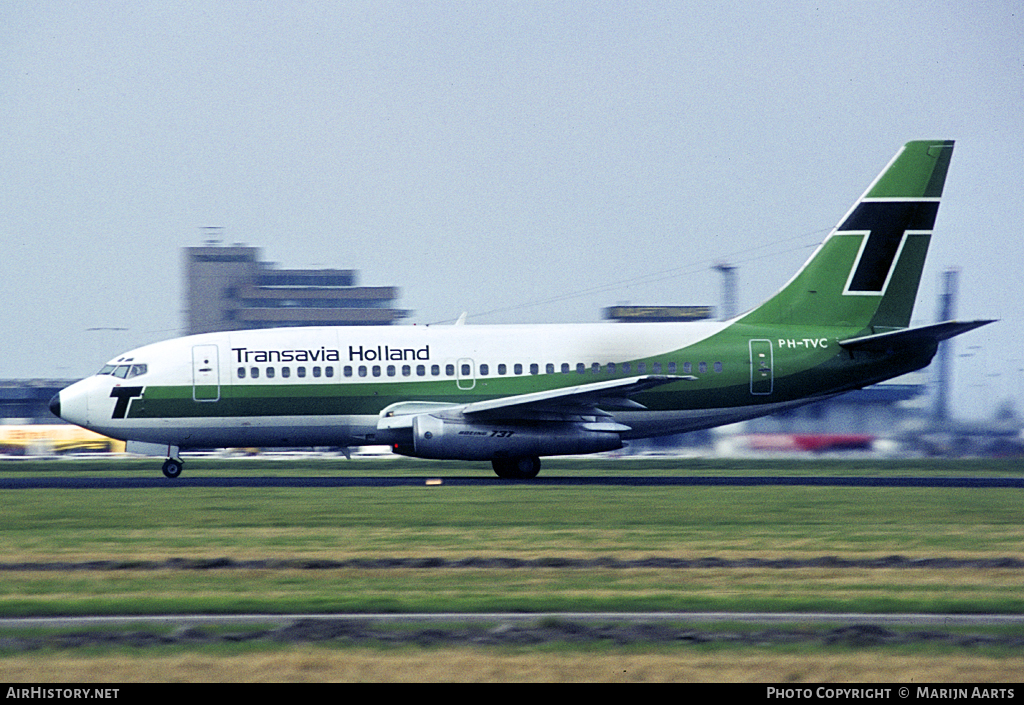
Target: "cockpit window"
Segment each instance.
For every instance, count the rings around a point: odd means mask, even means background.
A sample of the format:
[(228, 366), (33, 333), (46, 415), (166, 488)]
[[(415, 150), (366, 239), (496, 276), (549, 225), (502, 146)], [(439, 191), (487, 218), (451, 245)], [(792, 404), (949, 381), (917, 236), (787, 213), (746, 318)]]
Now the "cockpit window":
[(148, 365), (144, 364), (129, 364), (127, 365), (106, 365), (96, 374), (101, 375), (111, 375), (118, 378), (127, 379), (146, 374), (148, 370)]

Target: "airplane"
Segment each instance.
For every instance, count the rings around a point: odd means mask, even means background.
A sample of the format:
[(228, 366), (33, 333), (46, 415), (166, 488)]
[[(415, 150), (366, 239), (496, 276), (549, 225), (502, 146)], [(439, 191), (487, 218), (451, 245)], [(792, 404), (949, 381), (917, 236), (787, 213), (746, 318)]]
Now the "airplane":
[(535, 478), (543, 456), (597, 453), (619, 449), (629, 440), (709, 428), (782, 411), (871, 385), (928, 366), (941, 341), (994, 321), (949, 321), (910, 328), (911, 317), (953, 148), (953, 141), (913, 141), (905, 144), (794, 276), (766, 302), (727, 321), (511, 325), (445, 325), (377, 327), (304, 327), (204, 333), (143, 346), (112, 359), (97, 373), (62, 390), (49, 402), (52, 413), (68, 421), (127, 443), (127, 451), (164, 456), (163, 473), (173, 479), (182, 473), (181, 449), (244, 446), (284, 447), (390, 445), (395, 453), (418, 458), (489, 461), (499, 479)]

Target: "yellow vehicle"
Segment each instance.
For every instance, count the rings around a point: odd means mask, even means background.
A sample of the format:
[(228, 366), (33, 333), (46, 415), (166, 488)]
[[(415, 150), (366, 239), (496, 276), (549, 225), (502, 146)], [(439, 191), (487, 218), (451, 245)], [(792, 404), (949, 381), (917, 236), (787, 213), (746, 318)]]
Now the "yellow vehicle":
[(125, 452), (125, 442), (113, 439), (80, 427), (68, 424), (36, 425), (0, 425), (0, 453), (11, 455), (40, 455), (56, 453), (89, 452)]

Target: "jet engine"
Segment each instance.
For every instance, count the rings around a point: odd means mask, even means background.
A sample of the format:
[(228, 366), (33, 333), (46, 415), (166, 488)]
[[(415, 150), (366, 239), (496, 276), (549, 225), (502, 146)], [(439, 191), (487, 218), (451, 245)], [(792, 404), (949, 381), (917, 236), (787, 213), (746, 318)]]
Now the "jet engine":
[(586, 454), (619, 449), (624, 446), (619, 433), (630, 429), (624, 425), (608, 422), (582, 422), (572, 421), (532, 425), (526, 422), (469, 422), (463, 419), (447, 419), (427, 414), (418, 414), (411, 421), (411, 443), (406, 439), (393, 445), (396, 453), (418, 458), (460, 460), (490, 460), (506, 458), (523, 458), (553, 455)]

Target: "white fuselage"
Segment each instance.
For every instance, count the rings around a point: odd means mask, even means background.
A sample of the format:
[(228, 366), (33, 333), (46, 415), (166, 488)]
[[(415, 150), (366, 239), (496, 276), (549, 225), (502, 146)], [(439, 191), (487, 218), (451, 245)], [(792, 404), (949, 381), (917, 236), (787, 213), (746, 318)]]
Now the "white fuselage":
[[(427, 389), (452, 401), (478, 399), (531, 389), (531, 383), (544, 376), (555, 386), (578, 385), (636, 373), (680, 374), (685, 369), (711, 376), (721, 374), (723, 363), (746, 370), (746, 360), (689, 360), (684, 349), (723, 331), (726, 323), (697, 323), (356, 327), (289, 328), (201, 334), (144, 346), (109, 361), (107, 374), (92, 375), (61, 392), (61, 415), (67, 420), (115, 438), (181, 447), (355, 445), (373, 443), (381, 410), (395, 399), (415, 399)], [(611, 413), (632, 429), (622, 437), (633, 438), (705, 428), (767, 413), (793, 404), (764, 404), (761, 398), (757, 407), (738, 405), (711, 409), (619, 410)], [(305, 413), (294, 407), (276, 409), (273, 399), (289, 397), (295, 388), (315, 406), (318, 399), (344, 397), (352, 400), (351, 409)], [(219, 413), (231, 400), (259, 387), (262, 401), (243, 412)], [(180, 398), (174, 414), (154, 415), (138, 412), (155, 406), (167, 395)], [(633, 361), (654, 359), (639, 370)]]

